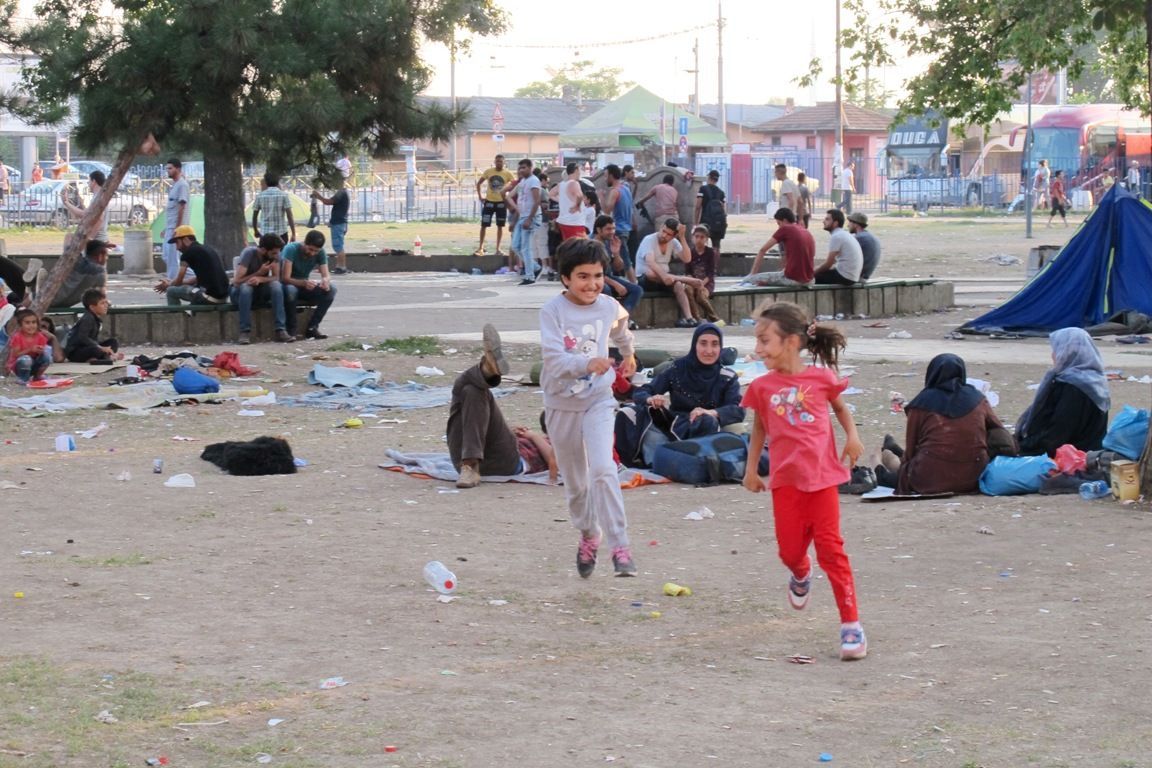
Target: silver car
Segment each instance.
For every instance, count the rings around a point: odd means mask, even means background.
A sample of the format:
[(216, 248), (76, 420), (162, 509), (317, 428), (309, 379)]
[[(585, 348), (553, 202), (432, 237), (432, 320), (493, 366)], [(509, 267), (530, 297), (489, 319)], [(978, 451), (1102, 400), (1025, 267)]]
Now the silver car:
[[(70, 214), (61, 201), (61, 193), (65, 190), (74, 204), (89, 205), (91, 198), (86, 187), (74, 181), (46, 180), (30, 186), (23, 191), (6, 197), (0, 207), (0, 219), (6, 227), (28, 224), (46, 224), (62, 229), (68, 228), (71, 223)], [(156, 205), (141, 197), (117, 191), (113, 196), (108, 208), (110, 223), (131, 226), (147, 225), (156, 215)]]

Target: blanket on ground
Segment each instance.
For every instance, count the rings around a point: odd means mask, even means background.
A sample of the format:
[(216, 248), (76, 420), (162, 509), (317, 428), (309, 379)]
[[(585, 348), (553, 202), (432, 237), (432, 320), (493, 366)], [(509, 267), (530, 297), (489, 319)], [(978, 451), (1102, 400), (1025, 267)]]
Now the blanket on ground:
[[(388, 459), (378, 465), (383, 469), (399, 472), (426, 479), (435, 479), (454, 483), (459, 476), (447, 453), (406, 453), (391, 449), (385, 451)], [(670, 483), (668, 479), (647, 470), (620, 467), (619, 474), (621, 488), (638, 488), (644, 485)], [(547, 470), (537, 473), (508, 476), (483, 476), (482, 481), (496, 483), (509, 482), (532, 483), (544, 485), (550, 485)], [(564, 481), (561, 476), (560, 485)]]
[[(452, 386), (432, 386), (409, 381), (405, 383), (384, 382), (375, 386), (343, 387), (311, 391), (297, 397), (282, 397), (278, 402), (283, 405), (316, 407), (331, 410), (352, 409), (363, 411), (388, 408), (397, 409), (415, 409), (447, 406), (451, 404)], [(516, 390), (498, 388), (491, 390), (493, 396), (498, 398), (511, 394)]]

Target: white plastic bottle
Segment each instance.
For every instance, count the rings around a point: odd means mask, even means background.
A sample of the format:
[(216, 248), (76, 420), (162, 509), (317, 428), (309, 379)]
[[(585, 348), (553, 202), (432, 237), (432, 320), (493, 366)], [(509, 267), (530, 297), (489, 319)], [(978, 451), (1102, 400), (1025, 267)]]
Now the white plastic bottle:
[(416, 235), (413, 242), (413, 256), (423, 256), (423, 249), (422, 240), (420, 236)]
[(430, 561), (424, 568), (423, 573), (425, 581), (437, 591), (442, 594), (450, 594), (455, 591), (456, 583), (456, 577), (444, 564), (439, 561)]

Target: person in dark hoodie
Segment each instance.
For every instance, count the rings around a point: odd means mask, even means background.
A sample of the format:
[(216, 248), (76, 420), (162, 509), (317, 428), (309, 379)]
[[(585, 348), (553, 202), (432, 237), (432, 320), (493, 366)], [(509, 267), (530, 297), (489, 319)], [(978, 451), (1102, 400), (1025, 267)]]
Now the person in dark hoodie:
[[(898, 494), (968, 493), (977, 491), (980, 477), (990, 459), (989, 432), (1003, 427), (983, 394), (967, 382), (966, 366), (961, 358), (953, 354), (940, 354), (929, 362), (925, 378), (925, 388), (906, 406), (907, 424), (905, 448), (901, 450), (886, 437), (885, 453), (894, 453), (875, 471), (879, 484), (895, 488)], [(893, 458), (900, 462), (896, 472), (891, 465)]]
[(706, 322), (695, 329), (689, 354), (677, 359), (666, 369), (634, 392), (633, 399), (637, 406), (638, 426), (641, 435), (640, 446), (644, 463), (650, 466), (657, 447), (673, 439), (684, 439), (714, 434), (729, 425), (743, 422), (746, 412), (741, 406), (741, 387), (736, 373), (719, 362), (724, 345), (721, 328)]
[(119, 345), (116, 339), (99, 340), (103, 317), (107, 315), (110, 305), (104, 291), (98, 288), (90, 288), (83, 294), (82, 301), (85, 307), (84, 313), (68, 335), (65, 347), (65, 355), (70, 362), (82, 363), (99, 360), (123, 359), (123, 354), (118, 351)]
[(1109, 390), (1101, 356), (1087, 332), (1080, 328), (1064, 328), (1050, 334), (1049, 340), (1052, 351), (1053, 366), (1043, 377), (1033, 402), (1017, 421), (1015, 435), (1021, 455), (1053, 455), (1060, 446), (1070, 443), (1082, 451), (1099, 450), (1106, 433), (1110, 406)]

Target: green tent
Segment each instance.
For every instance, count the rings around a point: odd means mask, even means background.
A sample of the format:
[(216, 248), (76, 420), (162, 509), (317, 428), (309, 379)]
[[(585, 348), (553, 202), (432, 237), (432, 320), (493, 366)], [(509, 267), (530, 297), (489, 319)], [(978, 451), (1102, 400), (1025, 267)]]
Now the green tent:
[(680, 138), (679, 127), (682, 118), (687, 118), (687, 142), (690, 147), (713, 147), (726, 146), (730, 143), (724, 133), (702, 119), (687, 111), (683, 106), (668, 102), (642, 87), (637, 86), (570, 128), (559, 136), (560, 146), (584, 149), (639, 149), (651, 144), (660, 145), (661, 108), (664, 113), (664, 143), (671, 148), (678, 147)]

